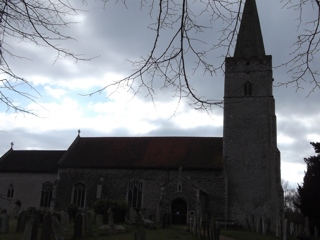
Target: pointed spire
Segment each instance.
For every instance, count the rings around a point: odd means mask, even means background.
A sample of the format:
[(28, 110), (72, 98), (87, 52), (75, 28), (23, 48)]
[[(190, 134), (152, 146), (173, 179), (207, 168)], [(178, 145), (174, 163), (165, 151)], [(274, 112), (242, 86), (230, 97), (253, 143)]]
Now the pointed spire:
[(265, 53), (263, 41), (260, 25), (256, 2), (255, 0), (246, 0), (243, 12), (240, 28), (238, 36), (235, 50), (234, 57), (244, 57), (261, 56), (265, 56)]

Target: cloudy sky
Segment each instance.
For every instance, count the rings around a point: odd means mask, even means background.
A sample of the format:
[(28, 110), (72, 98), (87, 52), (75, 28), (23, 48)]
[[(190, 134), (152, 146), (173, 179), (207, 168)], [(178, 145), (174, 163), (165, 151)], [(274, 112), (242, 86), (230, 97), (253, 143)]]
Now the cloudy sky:
[[(141, 56), (146, 57), (151, 49), (155, 33), (148, 28), (155, 18), (151, 19), (149, 14), (150, 8), (131, 3), (126, 7), (121, 4), (108, 3), (105, 7), (100, 1), (92, 1), (87, 5), (78, 6), (86, 10), (71, 21), (78, 21), (65, 31), (77, 40), (62, 42), (63, 46), (88, 58), (97, 57), (90, 61), (81, 61), (75, 62), (69, 58), (62, 58), (55, 62), (56, 53), (48, 48), (36, 46), (30, 43), (15, 40), (11, 44), (13, 51), (29, 59), (9, 58), (12, 70), (30, 81), (40, 95), (35, 104), (19, 97), (15, 99), (16, 103), (33, 111), (37, 116), (6, 111), (5, 106), (0, 106), (0, 156), (8, 151), (13, 141), (15, 150), (30, 149), (67, 149), (81, 129), (81, 136), (206, 136), (221, 137), (223, 129), (223, 109), (215, 106), (211, 112), (197, 111), (190, 107), (187, 100), (180, 101), (173, 97), (170, 89), (161, 89), (157, 83), (154, 101), (147, 97), (143, 88), (140, 94), (134, 95), (127, 89), (110, 89), (91, 96), (84, 96), (132, 73), (133, 68), (130, 61), (138, 61)], [(302, 182), (305, 169), (303, 158), (314, 154), (310, 141), (320, 141), (320, 114), (319, 110), (320, 90), (309, 94), (312, 87), (306, 83), (298, 91), (294, 85), (275, 87), (281, 82), (291, 81), (286, 67), (274, 68), (274, 95), (276, 102), (276, 112), (278, 123), (278, 147), (281, 151), (282, 165), (282, 178), (288, 181), (293, 188)], [(257, 0), (266, 53), (273, 56), (273, 65), (277, 66), (289, 60), (292, 50), (291, 46), (297, 38), (298, 12), (276, 0), (263, 1)], [(199, 95), (211, 99), (223, 100), (223, 72), (219, 71), (212, 77), (199, 71), (191, 75), (193, 87)], [(208, 28), (206, 32), (198, 35), (209, 46), (217, 40), (221, 26), (219, 22), (211, 22), (213, 28)], [(208, 60), (217, 65), (222, 61), (223, 51), (217, 50), (208, 54)], [(317, 12), (311, 4), (305, 6), (304, 18), (317, 16)], [(200, 21), (210, 23), (209, 16), (202, 16)], [(161, 35), (165, 38), (172, 33), (168, 30)], [(21, 90), (31, 92), (30, 88), (22, 85)], [(314, 63), (319, 65), (319, 60)]]

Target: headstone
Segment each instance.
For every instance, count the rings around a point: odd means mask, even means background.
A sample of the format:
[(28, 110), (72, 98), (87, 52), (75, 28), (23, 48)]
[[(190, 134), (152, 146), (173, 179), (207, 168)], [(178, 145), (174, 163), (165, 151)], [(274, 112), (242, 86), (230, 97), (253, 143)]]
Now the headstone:
[(74, 220), (74, 235), (73, 239), (81, 239), (82, 237), (82, 226), (83, 222), (82, 222), (83, 220), (82, 215), (81, 213), (77, 213)]
[(288, 222), (287, 224), (287, 219), (284, 220), (283, 229), (283, 240), (287, 240), (287, 228)]
[(265, 218), (263, 216), (262, 221), (262, 234), (265, 234), (263, 235), (267, 234), (267, 222)]
[(33, 225), (35, 219), (33, 218), (29, 218), (26, 224), (25, 229), (23, 233), (23, 235), (21, 239), (22, 240), (31, 240)]
[(137, 230), (134, 235), (134, 240), (146, 240), (146, 233), (143, 227), (144, 227), (143, 216), (141, 212), (140, 211), (137, 215), (136, 222), (137, 226)]
[(96, 223), (97, 227), (99, 227), (103, 225), (103, 215), (101, 214), (97, 214), (96, 217)]
[(51, 215), (52, 214), (48, 213), (44, 215), (42, 225), (42, 229), (41, 233), (40, 240), (51, 240), (52, 234), (52, 220)]
[(314, 233), (315, 239), (317, 239), (319, 234), (318, 233), (318, 228), (316, 227), (314, 227)]
[(12, 212), (13, 213), (13, 217), (16, 218), (19, 216), (19, 211), (20, 213), (21, 206), (17, 205), (14, 205)]
[(279, 238), (281, 234), (281, 224), (279, 220), (278, 219), (276, 226), (276, 237)]
[(85, 229), (84, 233), (86, 237), (92, 236), (93, 232), (93, 225), (92, 227), (93, 221), (93, 217), (91, 213), (92, 212), (86, 212), (84, 216), (85, 223), (84, 226), (85, 224)]
[(289, 232), (291, 237), (294, 236), (294, 223), (292, 222), (290, 222)]
[(136, 218), (137, 212), (133, 207), (131, 207), (128, 212), (128, 216), (127, 221), (130, 223), (134, 223)]
[(310, 232), (309, 219), (307, 216), (305, 219), (305, 232), (307, 237), (310, 237)]
[(53, 215), (52, 218), (52, 225), (53, 239), (56, 240), (61, 240), (65, 239), (63, 237), (63, 230), (61, 225), (57, 217), (58, 216)]
[(255, 220), (253, 215), (251, 215), (251, 219), (253, 228), (253, 231), (256, 232), (255, 224)]
[(108, 212), (108, 216), (109, 224), (110, 232), (112, 235), (115, 231), (115, 227), (113, 217), (113, 212), (110, 206), (108, 210), (107, 214)]
[(9, 215), (8, 215), (6, 210), (2, 210), (1, 212), (0, 219), (0, 233), (5, 234), (9, 232)]
[(256, 229), (257, 233), (262, 233), (262, 220), (263, 219), (259, 218), (257, 224), (257, 228)]
[(38, 232), (40, 223), (40, 219), (38, 215), (34, 212), (28, 217), (31, 219), (33, 218), (34, 219), (32, 227), (31, 238), (31, 240), (37, 240), (38, 236)]
[(69, 216), (68, 212), (64, 211), (62, 211), (60, 212), (61, 220), (61, 226), (63, 231), (67, 231), (68, 230), (69, 222)]
[(18, 217), (17, 223), (16, 230), (17, 233), (22, 232), (24, 232), (26, 225), (28, 217), (28, 215), (27, 211), (24, 211), (20, 213)]

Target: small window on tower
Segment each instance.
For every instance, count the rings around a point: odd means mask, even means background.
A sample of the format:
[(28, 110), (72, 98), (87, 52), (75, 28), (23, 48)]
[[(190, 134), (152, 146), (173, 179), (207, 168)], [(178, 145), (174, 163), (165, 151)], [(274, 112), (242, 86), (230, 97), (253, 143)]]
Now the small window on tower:
[(244, 84), (244, 96), (251, 96), (252, 94), (252, 83), (248, 81)]

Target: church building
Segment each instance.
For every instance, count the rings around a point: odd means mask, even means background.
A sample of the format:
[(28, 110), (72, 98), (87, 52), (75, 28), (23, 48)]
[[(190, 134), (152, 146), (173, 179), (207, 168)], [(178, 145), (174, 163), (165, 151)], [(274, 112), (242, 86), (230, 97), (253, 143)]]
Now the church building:
[(255, 0), (246, 0), (237, 40), (234, 56), (225, 58), (224, 117), (223, 137), (81, 137), (80, 132), (68, 149), (63, 151), (41, 150), (14, 150), (12, 146), (0, 159), (0, 208), (12, 208), (15, 202), (20, 201), (22, 210), (32, 206), (42, 209), (55, 210), (67, 209), (70, 204), (76, 204), (80, 210), (92, 209), (96, 201), (100, 199), (125, 200), (133, 209), (143, 209), (144, 216), (160, 223), (165, 212), (170, 214), (172, 223), (183, 224), (188, 222), (191, 217), (202, 217), (209, 215), (222, 222), (226, 221), (247, 228), (261, 217), (270, 223), (271, 230), (275, 230), (276, 222), (282, 218), (283, 210), (283, 191), (281, 185), (280, 153), (277, 147), (277, 137), (275, 103), (272, 91), (273, 87), (272, 59), (271, 55), (266, 55)]

